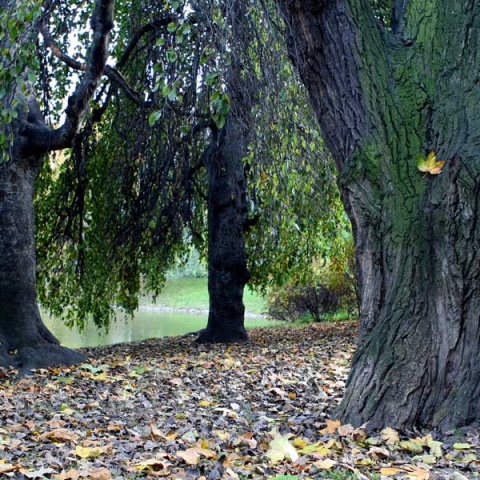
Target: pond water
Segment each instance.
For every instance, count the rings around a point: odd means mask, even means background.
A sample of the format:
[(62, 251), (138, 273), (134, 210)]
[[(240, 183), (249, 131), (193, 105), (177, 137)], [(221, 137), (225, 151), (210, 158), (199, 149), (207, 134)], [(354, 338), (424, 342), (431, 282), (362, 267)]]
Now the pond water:
[[(96, 328), (93, 324), (89, 324), (83, 332), (79, 332), (76, 328), (70, 329), (59, 319), (51, 317), (44, 313), (43, 318), (46, 325), (63, 345), (72, 348), (88, 347), (135, 341), (152, 338), (181, 335), (204, 328), (207, 323), (207, 314), (201, 314), (145, 310), (147, 311), (138, 311), (132, 319), (125, 318), (122, 314), (118, 315), (116, 321), (111, 324), (108, 332)], [(250, 328), (277, 324), (263, 318), (251, 318), (247, 317), (245, 321), (246, 328)]]

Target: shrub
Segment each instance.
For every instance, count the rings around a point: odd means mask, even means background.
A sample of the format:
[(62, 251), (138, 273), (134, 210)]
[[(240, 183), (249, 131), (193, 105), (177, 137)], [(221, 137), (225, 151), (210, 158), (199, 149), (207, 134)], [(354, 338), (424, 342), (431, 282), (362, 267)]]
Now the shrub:
[(268, 306), (268, 315), (274, 319), (286, 321), (296, 321), (308, 315), (315, 321), (323, 321), (328, 316), (342, 311), (349, 315), (353, 315), (358, 312), (359, 300), (359, 289), (356, 274), (355, 254), (352, 242), (345, 242), (341, 249), (326, 262), (311, 267), (314, 272), (311, 276), (311, 280), (307, 284), (299, 285), (292, 282), (278, 289), (271, 291), (266, 298)]

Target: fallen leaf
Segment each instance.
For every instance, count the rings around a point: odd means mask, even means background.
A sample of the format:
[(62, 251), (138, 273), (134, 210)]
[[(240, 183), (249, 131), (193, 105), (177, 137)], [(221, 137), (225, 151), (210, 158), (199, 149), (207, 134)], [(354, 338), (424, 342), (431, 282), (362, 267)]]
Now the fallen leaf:
[(184, 460), (187, 464), (192, 465), (197, 465), (199, 460), (201, 456), (205, 456), (207, 458), (215, 458), (216, 454), (211, 450), (203, 448), (196, 447), (192, 447), (187, 449), (183, 451), (179, 451), (175, 454)]
[(330, 459), (324, 459), (326, 460), (321, 460), (314, 462), (314, 465), (318, 468), (324, 470), (329, 470), (331, 469), (339, 463), (334, 460)]
[(327, 426), (319, 432), (323, 434), (327, 433), (330, 434), (334, 434), (337, 429), (337, 428), (341, 426), (341, 422), (339, 420), (335, 420), (325, 419), (325, 422)]
[(454, 443), (452, 446), (453, 449), (458, 450), (468, 450), (474, 448), (474, 446), (470, 444), (466, 443)]
[(77, 445), (75, 449), (75, 453), (78, 457), (86, 459), (87, 458), (95, 458), (101, 455), (103, 451), (101, 447), (84, 447), (80, 445)]
[(385, 467), (380, 469), (380, 474), (384, 476), (392, 476), (405, 471), (401, 469), (393, 467)]
[(270, 459), (270, 463), (273, 464), (277, 463), (285, 459), (289, 459), (294, 463), (299, 457), (299, 456), (295, 448), (289, 441), (287, 437), (280, 435), (278, 435), (270, 442), (269, 449), (266, 453), (266, 456)]
[(399, 435), (397, 431), (389, 427), (387, 427), (381, 431), (381, 438), (385, 441), (387, 445), (394, 445), (398, 444), (400, 440)]
[(89, 469), (87, 473), (88, 475), (88, 479), (91, 480), (110, 480), (112, 477), (111, 471), (107, 468), (103, 467), (98, 467), (100, 468), (93, 468)]

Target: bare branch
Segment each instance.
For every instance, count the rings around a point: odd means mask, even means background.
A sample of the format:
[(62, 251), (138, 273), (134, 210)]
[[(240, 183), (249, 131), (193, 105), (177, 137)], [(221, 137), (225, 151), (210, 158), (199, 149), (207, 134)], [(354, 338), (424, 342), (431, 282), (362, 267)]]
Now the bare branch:
[(83, 76), (72, 95), (68, 98), (68, 105), (65, 111), (66, 117), (64, 124), (51, 135), (50, 141), (49, 150), (56, 150), (65, 148), (71, 146), (72, 142), (79, 130), (84, 115), (87, 109), (89, 103), (95, 91), (99, 84), (105, 68), (108, 55), (108, 44), (110, 31), (113, 27), (113, 17), (115, 0), (97, 0), (94, 12), (91, 20), (91, 24), (93, 31), (93, 38)]

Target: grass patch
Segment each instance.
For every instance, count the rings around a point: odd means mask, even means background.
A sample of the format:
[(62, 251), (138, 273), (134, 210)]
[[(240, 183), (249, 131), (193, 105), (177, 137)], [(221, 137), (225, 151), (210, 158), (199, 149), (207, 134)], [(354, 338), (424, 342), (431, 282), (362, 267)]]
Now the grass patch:
[[(175, 309), (189, 309), (208, 310), (209, 306), (209, 302), (207, 282), (207, 277), (197, 278), (181, 277), (183, 278), (168, 279), (165, 286), (156, 298), (156, 304)], [(266, 309), (264, 298), (246, 288), (244, 294), (244, 302), (247, 312), (257, 314), (264, 313)], [(153, 303), (152, 296), (146, 296), (141, 300), (143, 305)]]

